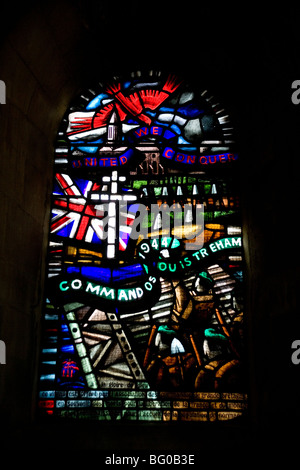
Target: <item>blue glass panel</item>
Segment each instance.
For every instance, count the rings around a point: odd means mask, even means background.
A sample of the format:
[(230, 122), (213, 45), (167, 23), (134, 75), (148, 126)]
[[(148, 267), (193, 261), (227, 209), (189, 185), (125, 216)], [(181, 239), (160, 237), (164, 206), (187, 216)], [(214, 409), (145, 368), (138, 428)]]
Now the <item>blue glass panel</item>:
[(166, 130), (164, 134), (164, 138), (166, 139), (170, 139), (176, 137), (176, 134), (169, 130)]
[(179, 107), (177, 111), (179, 113), (183, 116), (190, 118), (194, 118), (199, 116), (204, 113), (203, 109), (202, 109), (195, 104), (191, 103), (188, 104), (180, 107)]
[(84, 152), (92, 154), (97, 152), (98, 148), (97, 146), (81, 146), (77, 148), (83, 152)]

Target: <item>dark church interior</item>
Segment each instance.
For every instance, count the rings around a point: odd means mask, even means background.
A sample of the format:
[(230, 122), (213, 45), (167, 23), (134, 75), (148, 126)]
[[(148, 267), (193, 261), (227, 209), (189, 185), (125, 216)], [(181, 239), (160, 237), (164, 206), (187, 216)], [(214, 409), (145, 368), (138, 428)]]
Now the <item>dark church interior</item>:
[[(6, 363), (0, 365), (0, 386), (1, 452), (17, 450), (46, 451), (72, 448), (79, 452), (97, 451), (108, 454), (117, 450), (129, 453), (154, 451), (204, 454), (214, 452), (234, 456), (240, 449), (246, 460), (248, 455), (291, 455), (297, 444), (297, 426), (300, 419), (300, 366), (292, 362), (292, 342), (300, 339), (299, 302), (298, 196), (300, 106), (292, 102), (292, 83), (300, 77), (300, 44), (297, 17), (293, 7), (277, 5), (266, 11), (239, 3), (233, 8), (224, 3), (213, 5), (202, 2), (118, 2), (90, 0), (57, 0), (38, 2), (30, 0), (17, 6), (8, 2), (1, 13), (0, 79), (6, 84), (6, 100), (0, 107), (1, 159), (1, 230), (0, 339), (6, 344)], [(219, 425), (214, 423), (152, 424), (47, 421), (38, 419), (36, 406), (39, 354), (41, 343), (41, 323), (55, 138), (61, 121), (72, 100), (96, 81), (134, 70), (150, 68), (179, 74), (216, 96), (231, 118), (240, 155), (240, 185), (243, 219), (243, 240), (245, 256), (246, 340), (249, 408), (245, 419)]]

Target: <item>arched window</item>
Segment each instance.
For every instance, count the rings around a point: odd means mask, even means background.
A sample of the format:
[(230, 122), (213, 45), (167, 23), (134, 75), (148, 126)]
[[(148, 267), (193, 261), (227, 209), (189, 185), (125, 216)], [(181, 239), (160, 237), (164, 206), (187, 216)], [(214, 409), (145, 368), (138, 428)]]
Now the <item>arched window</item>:
[(238, 159), (229, 118), (221, 107), (207, 91), (195, 89), (182, 78), (158, 71), (118, 78), (86, 90), (67, 111), (58, 132), (54, 165), (55, 171), (52, 198), (44, 325), (39, 392), (39, 407), (41, 414), (107, 420), (164, 421), (223, 421), (241, 417), (247, 407), (243, 335), (243, 255), (240, 211), (236, 177)]

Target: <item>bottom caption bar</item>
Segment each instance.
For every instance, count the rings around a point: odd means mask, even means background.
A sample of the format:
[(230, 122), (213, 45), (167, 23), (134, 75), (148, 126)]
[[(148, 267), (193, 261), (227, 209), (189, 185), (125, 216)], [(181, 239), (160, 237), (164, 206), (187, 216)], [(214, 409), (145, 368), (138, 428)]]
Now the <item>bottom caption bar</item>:
[(155, 465), (194, 465), (196, 462), (195, 454), (186, 454), (182, 453), (178, 454), (164, 453), (152, 453), (140, 455), (122, 455), (118, 453), (114, 453), (105, 456), (103, 463), (108, 466), (115, 465), (126, 465), (132, 468), (141, 468), (142, 466)]

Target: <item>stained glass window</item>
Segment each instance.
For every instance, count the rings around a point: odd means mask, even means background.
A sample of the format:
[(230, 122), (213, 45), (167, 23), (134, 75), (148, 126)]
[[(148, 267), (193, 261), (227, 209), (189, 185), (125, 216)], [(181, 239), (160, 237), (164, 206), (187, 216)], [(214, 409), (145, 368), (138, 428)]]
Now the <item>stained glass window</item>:
[(58, 132), (54, 160), (54, 172), (47, 268), (47, 273), (39, 383), (39, 409), (41, 415), (103, 420), (166, 421), (226, 421), (243, 416), (247, 407), (243, 333), (243, 248), (237, 172), (239, 161), (229, 117), (207, 90), (196, 89), (180, 77), (159, 72), (136, 72), (127, 77), (115, 77), (107, 83), (99, 83), (84, 92), (67, 111)]

